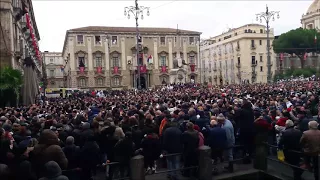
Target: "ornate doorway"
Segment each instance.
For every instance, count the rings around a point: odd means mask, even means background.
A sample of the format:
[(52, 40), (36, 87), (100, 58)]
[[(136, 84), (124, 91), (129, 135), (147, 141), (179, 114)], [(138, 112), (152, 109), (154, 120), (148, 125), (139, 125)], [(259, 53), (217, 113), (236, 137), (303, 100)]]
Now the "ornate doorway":
[[(144, 76), (140, 76), (140, 81), (141, 89), (146, 89), (146, 80)], [(139, 76), (137, 79), (137, 87), (138, 89)]]

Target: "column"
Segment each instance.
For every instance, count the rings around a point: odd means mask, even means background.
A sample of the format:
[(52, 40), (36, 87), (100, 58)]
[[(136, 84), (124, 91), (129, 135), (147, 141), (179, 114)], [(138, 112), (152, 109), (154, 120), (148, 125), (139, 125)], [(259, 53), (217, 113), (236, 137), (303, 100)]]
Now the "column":
[(153, 56), (154, 67), (155, 69), (159, 69), (158, 53), (158, 51), (157, 47), (158, 49), (157, 39), (154, 39), (154, 56), (153, 54), (154, 58)]
[(183, 60), (187, 61), (186, 62), (186, 63), (190, 63), (189, 62), (187, 55), (187, 44), (185, 38), (182, 38), (183, 44)]
[(121, 68), (122, 70), (126, 70), (127, 66), (126, 68), (126, 58), (125, 43), (125, 38), (121, 38), (121, 64), (122, 64)]
[(172, 47), (172, 41), (170, 38), (168, 43), (169, 47), (169, 63), (168, 67), (170, 71), (173, 67), (173, 59), (172, 50), (173, 52)]
[(93, 71), (93, 61), (92, 52), (92, 48), (91, 37), (87, 37), (87, 44), (88, 58), (88, 63), (87, 61), (88, 65), (88, 69), (89, 71)]
[(109, 47), (109, 42), (108, 44), (109, 39), (107, 39), (104, 41), (105, 47), (105, 67), (106, 71), (109, 71), (110, 69), (110, 59), (109, 54), (110, 56)]
[(68, 47), (69, 51), (68, 51), (70, 54), (69, 64), (70, 68), (71, 71), (75, 71), (76, 69), (76, 63), (74, 49), (74, 44), (73, 37), (69, 37)]

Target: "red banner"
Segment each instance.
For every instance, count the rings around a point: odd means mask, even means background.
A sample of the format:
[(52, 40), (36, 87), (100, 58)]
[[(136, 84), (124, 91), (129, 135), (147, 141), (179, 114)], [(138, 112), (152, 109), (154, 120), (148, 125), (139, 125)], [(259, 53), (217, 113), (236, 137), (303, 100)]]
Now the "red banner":
[(82, 73), (83, 75), (85, 67), (79, 67), (81, 75)]
[(280, 61), (283, 61), (284, 59), (284, 54), (282, 53), (280, 53)]
[(102, 71), (102, 67), (97, 67), (97, 73), (99, 73), (99, 75)]
[(168, 72), (167, 71), (166, 66), (162, 66), (161, 68), (161, 72), (164, 73)]
[(118, 74), (119, 72), (119, 67), (118, 66), (114, 66), (113, 68), (113, 72), (114, 74)]
[(304, 55), (304, 60), (307, 60), (307, 56), (308, 57), (306, 52)]
[(146, 73), (147, 71), (146, 65), (141, 65), (143, 66), (139, 66), (140, 70), (140, 73)]
[(194, 72), (195, 70), (195, 64), (191, 64), (190, 66), (191, 72)]

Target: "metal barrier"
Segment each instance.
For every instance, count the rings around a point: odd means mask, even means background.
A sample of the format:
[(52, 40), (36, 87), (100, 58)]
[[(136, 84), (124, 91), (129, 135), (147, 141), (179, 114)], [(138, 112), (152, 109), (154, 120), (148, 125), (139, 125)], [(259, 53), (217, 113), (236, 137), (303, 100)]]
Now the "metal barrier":
[[(259, 164), (259, 167), (255, 167), (258, 169), (263, 170), (267, 170), (267, 160), (269, 160), (277, 162), (283, 164), (292, 168), (293, 168), (294, 172), (298, 170), (302, 171), (301, 175), (304, 171), (308, 172), (312, 172), (311, 173), (315, 174), (316, 172), (309, 170), (311, 169), (300, 168), (302, 167), (298, 166), (288, 163), (284, 161), (281, 161), (277, 158), (268, 157), (267, 152), (269, 147), (274, 148), (280, 149), (278, 148), (280, 147), (273, 145), (269, 144), (265, 142), (263, 143), (265, 146), (265, 152), (261, 152), (260, 150), (260, 154), (261, 154), (266, 157), (263, 157), (257, 158), (264, 164)], [(315, 169), (317, 172), (319, 176), (320, 170), (320, 155), (317, 156), (309, 156), (313, 158), (318, 158), (318, 169)], [(300, 151), (292, 150), (286, 150), (289, 152), (295, 153), (303, 156), (307, 156), (306, 154)], [(293, 178), (295, 175), (294, 173)], [(301, 156), (300, 158), (302, 158)], [(262, 159), (264, 158), (264, 160)]]

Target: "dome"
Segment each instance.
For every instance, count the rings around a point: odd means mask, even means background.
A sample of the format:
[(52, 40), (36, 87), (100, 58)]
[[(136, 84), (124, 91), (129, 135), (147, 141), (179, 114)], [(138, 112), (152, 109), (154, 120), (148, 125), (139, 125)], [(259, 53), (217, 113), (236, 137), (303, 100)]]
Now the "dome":
[(319, 9), (320, 9), (320, 0), (314, 0), (312, 4), (310, 5), (308, 9), (307, 14), (315, 12)]

